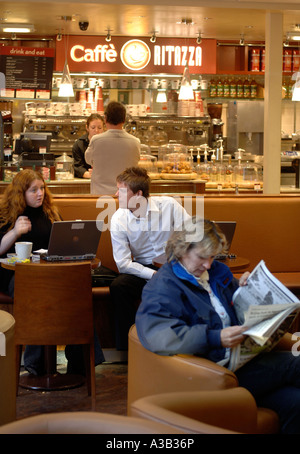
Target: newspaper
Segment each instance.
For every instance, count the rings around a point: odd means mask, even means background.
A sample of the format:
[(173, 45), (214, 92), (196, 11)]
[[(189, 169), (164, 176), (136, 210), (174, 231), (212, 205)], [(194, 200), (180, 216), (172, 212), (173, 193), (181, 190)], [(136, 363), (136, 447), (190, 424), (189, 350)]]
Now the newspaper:
[(282, 284), (267, 268), (263, 259), (255, 268), (247, 279), (247, 285), (239, 287), (233, 296), (233, 304), (240, 324), (245, 325), (246, 329), (243, 334), (248, 335), (241, 344), (231, 350), (229, 369), (235, 371), (255, 356), (263, 351), (268, 351), (272, 349), (280, 339), (289, 329), (300, 309), (300, 300)]

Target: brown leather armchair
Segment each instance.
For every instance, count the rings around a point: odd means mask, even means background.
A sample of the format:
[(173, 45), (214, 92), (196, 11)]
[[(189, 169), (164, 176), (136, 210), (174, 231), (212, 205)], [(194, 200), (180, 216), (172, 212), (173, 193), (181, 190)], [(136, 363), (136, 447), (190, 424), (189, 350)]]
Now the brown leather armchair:
[[(239, 387), (224, 390), (208, 391), (192, 391), (158, 394), (150, 396), (146, 396), (132, 403), (130, 409), (131, 416), (138, 417), (165, 424), (187, 433), (202, 434), (218, 434), (239, 433), (256, 434), (259, 432), (258, 421), (258, 410), (253, 396), (244, 388)], [(278, 424), (273, 424), (273, 412), (266, 409), (264, 413), (265, 422), (269, 418), (269, 426), (268, 430), (271, 432), (277, 432), (279, 427)]]
[[(128, 391), (127, 408), (128, 414), (131, 414), (131, 407), (133, 402), (144, 397), (164, 393), (190, 391), (213, 391), (239, 387), (238, 379), (234, 373), (206, 359), (191, 355), (160, 356), (145, 349), (139, 341), (135, 325), (130, 328), (129, 337), (128, 362)], [(277, 414), (273, 411), (262, 408), (257, 408), (257, 433), (276, 433), (279, 427)], [(290, 349), (293, 342), (290, 334), (286, 334), (282, 340), (278, 345), (277, 349)]]
[(185, 433), (173, 427), (153, 421), (120, 415), (115, 415), (106, 413), (90, 412), (64, 412), (58, 413), (42, 414), (26, 418), (3, 425), (0, 429), (0, 434), (180, 434)]

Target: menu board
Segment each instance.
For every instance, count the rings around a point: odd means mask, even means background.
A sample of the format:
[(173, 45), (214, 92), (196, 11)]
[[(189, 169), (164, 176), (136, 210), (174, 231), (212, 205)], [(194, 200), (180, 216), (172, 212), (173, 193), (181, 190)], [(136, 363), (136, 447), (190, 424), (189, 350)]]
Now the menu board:
[(4, 86), (0, 87), (1, 92), (1, 97), (29, 98), (34, 99), (39, 98), (50, 99), (51, 95), (54, 57), (54, 49), (44, 48), (15, 47), (11, 46), (4, 46), (0, 48), (0, 70), (4, 75)]

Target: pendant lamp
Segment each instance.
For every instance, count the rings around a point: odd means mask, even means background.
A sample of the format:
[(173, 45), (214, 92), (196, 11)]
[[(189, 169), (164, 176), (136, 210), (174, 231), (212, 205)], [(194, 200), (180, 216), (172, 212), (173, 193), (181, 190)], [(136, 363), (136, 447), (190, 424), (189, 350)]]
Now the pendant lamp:
[(298, 72), (293, 74), (292, 79), (296, 81), (293, 87), (292, 96), (292, 101), (300, 101), (300, 72)]
[(180, 100), (192, 100), (194, 99), (194, 95), (193, 90), (191, 83), (189, 69), (187, 64), (187, 62), (184, 70), (183, 75), (181, 82), (181, 85), (178, 98)]
[(74, 97), (74, 93), (72, 81), (68, 65), (67, 58), (65, 61), (62, 77), (61, 83), (58, 94), (59, 97)]
[(163, 103), (167, 102), (166, 91), (163, 89), (158, 89), (157, 97), (156, 98), (156, 102), (159, 103)]

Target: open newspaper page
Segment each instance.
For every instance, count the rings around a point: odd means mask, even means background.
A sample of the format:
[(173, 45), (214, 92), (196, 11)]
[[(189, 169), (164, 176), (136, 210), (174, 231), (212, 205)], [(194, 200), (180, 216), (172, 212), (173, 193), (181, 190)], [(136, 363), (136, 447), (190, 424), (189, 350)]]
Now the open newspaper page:
[(291, 292), (279, 281), (270, 272), (262, 260), (252, 272), (247, 280), (247, 285), (239, 288), (235, 293), (233, 297), (233, 303), (240, 323), (245, 325), (248, 329), (243, 333), (249, 336), (237, 347), (232, 349), (229, 367), (230, 370), (235, 371), (255, 356), (263, 351), (268, 351), (272, 349), (280, 339), (289, 329), (300, 309), (300, 302), (296, 296)]

